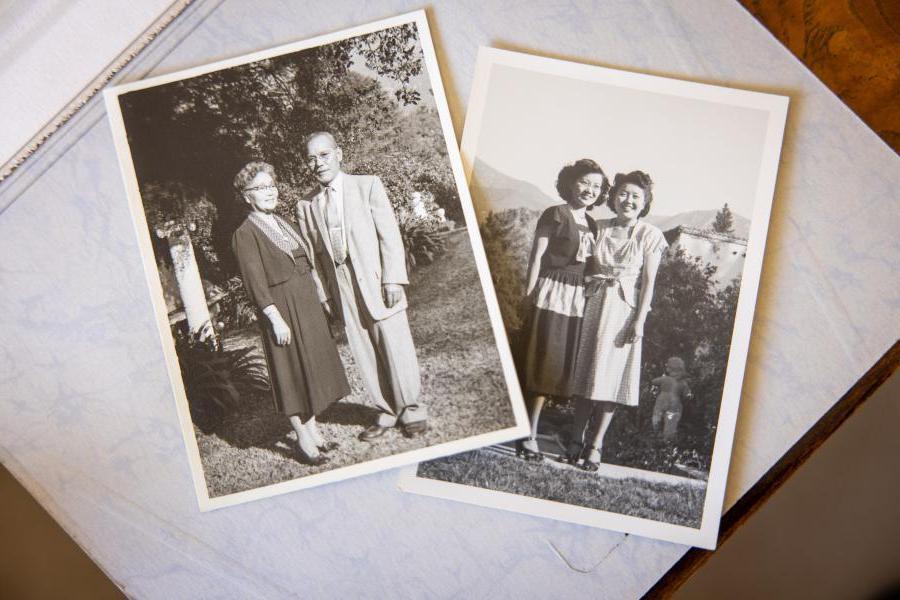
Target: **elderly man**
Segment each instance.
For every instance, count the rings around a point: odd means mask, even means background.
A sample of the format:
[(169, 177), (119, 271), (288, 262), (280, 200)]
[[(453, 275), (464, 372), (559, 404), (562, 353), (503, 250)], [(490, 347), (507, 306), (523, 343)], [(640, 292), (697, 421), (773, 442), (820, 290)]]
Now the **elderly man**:
[(347, 174), (342, 171), (342, 150), (329, 132), (317, 132), (308, 137), (306, 163), (320, 187), (297, 204), (297, 214), (301, 231), (315, 250), (315, 266), (320, 276), (320, 298), (327, 313), (338, 310), (342, 311), (348, 342), (366, 388), (380, 411), (377, 421), (360, 434), (360, 440), (373, 441), (399, 423), (406, 435), (411, 437), (424, 433), (428, 427), (426, 409), (419, 401), (421, 384), (417, 359), (406, 313), (407, 303), (404, 287), (408, 283), (404, 247), (396, 219), (382, 183), (377, 176)]

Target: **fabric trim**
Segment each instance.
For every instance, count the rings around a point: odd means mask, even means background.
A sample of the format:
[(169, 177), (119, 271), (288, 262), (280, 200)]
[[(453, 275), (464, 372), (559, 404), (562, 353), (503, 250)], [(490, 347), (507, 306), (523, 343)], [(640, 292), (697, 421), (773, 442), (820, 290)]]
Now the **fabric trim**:
[(534, 293), (534, 306), (539, 309), (548, 311), (570, 317), (582, 317), (584, 313), (585, 298), (583, 286), (573, 284), (547, 277), (540, 277)]
[(293, 253), (297, 248), (301, 246), (301, 240), (299, 234), (278, 215), (273, 215), (275, 221), (279, 226), (277, 229), (266, 219), (255, 213), (251, 212), (248, 216), (255, 226), (271, 241), (280, 249), (289, 255), (293, 258)]

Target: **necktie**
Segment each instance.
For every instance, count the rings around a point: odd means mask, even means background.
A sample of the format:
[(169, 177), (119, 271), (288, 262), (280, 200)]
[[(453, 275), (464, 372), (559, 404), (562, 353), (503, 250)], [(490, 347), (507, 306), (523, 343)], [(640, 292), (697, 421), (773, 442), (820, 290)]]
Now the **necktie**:
[(338, 199), (332, 187), (328, 186), (325, 191), (326, 193), (326, 219), (329, 230), (329, 236), (331, 241), (333, 257), (336, 264), (342, 264), (346, 261), (347, 253), (344, 241), (344, 229), (338, 205)]

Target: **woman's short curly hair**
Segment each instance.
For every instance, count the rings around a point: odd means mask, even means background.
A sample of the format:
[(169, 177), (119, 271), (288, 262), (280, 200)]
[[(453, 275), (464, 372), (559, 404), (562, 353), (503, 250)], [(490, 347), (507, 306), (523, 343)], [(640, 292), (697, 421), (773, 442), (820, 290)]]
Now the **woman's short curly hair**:
[(594, 173), (600, 174), (603, 178), (603, 182), (600, 196), (598, 198), (597, 203), (602, 203), (605, 199), (610, 187), (609, 180), (602, 168), (598, 163), (591, 159), (584, 158), (576, 161), (563, 167), (559, 172), (556, 183), (556, 189), (561, 198), (567, 202), (571, 201), (571, 196), (574, 183), (579, 179), (587, 174)]
[(649, 174), (642, 171), (633, 171), (626, 174), (620, 173), (616, 174), (612, 187), (609, 192), (607, 200), (607, 206), (615, 213), (615, 199), (619, 191), (627, 184), (633, 184), (638, 186), (644, 191), (645, 203), (643, 210), (639, 213), (639, 218), (645, 217), (649, 213), (653, 198), (652, 190), (653, 182)]
[(271, 176), (275, 181), (276, 177), (274, 167), (269, 163), (259, 160), (255, 160), (247, 163), (238, 171), (233, 180), (233, 186), (239, 198), (242, 192), (246, 189), (249, 184), (260, 172), (264, 172)]

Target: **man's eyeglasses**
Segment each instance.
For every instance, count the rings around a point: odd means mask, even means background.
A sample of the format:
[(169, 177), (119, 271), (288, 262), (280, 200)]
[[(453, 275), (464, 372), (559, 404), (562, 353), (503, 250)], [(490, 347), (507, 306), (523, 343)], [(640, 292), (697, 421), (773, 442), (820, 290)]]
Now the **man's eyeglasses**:
[(311, 155), (307, 157), (307, 163), (310, 167), (314, 167), (320, 162), (325, 163), (331, 160), (334, 150), (325, 150), (316, 155)]
[(263, 191), (267, 191), (276, 190), (277, 186), (273, 184), (263, 185), (248, 188), (244, 188), (244, 192)]

